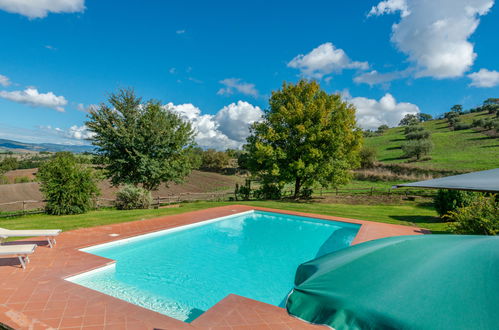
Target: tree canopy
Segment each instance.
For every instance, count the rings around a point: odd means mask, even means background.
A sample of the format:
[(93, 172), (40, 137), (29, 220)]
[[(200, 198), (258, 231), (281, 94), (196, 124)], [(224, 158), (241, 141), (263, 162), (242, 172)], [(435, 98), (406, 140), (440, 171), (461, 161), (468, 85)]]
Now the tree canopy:
[(136, 97), (134, 91), (127, 88), (109, 96), (109, 105), (103, 104), (97, 109), (91, 111), (86, 125), (94, 134), (92, 142), (106, 169), (106, 174), (111, 181), (113, 185), (123, 184), (142, 185), (145, 189), (152, 190), (157, 189), (161, 183), (180, 182), (190, 173), (191, 167), (188, 153), (193, 144), (194, 133), (189, 123), (181, 119), (179, 115), (167, 110), (157, 101), (142, 102), (141, 98)]
[(361, 146), (362, 132), (356, 125), (354, 105), (343, 102), (339, 94), (326, 94), (317, 82), (301, 80), (296, 84), (284, 83), (281, 90), (274, 91), (269, 101), (269, 109), (264, 112), (263, 120), (252, 125), (250, 134), (244, 147), (247, 152), (243, 164), (254, 174), (261, 178), (264, 184), (280, 187), (287, 183), (294, 183), (294, 198), (300, 197), (300, 191), (302, 187), (310, 188), (316, 183), (326, 186), (336, 186), (347, 182), (350, 177), (350, 169), (358, 165), (359, 159), (358, 154)]

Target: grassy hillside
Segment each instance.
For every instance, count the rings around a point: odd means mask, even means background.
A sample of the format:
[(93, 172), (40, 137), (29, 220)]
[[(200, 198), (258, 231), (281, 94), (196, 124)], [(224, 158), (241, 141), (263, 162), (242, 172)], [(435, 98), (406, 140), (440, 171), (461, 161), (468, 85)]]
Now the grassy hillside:
[[(483, 170), (499, 167), (499, 139), (490, 137), (478, 131), (471, 129), (456, 131), (449, 130), (446, 120), (434, 120), (421, 124), (432, 133), (431, 138), (434, 145), (430, 160), (415, 162), (411, 165), (427, 168), (466, 171)], [(385, 163), (398, 163), (407, 162), (407, 159), (401, 158), (402, 154), (401, 145), (406, 141), (403, 132), (405, 128), (399, 127), (388, 129), (383, 135), (365, 138), (365, 145), (375, 148), (378, 152), (378, 160)], [(474, 119), (491, 117), (485, 112), (480, 112), (462, 115), (460, 120), (464, 123), (471, 123)]]

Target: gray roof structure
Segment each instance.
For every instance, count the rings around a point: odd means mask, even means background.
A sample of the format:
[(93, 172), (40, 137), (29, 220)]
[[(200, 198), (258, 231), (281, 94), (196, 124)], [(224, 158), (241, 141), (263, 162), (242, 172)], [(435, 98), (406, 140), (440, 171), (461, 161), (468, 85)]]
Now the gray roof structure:
[(494, 169), (463, 174), (445, 177), (435, 179), (416, 182), (396, 185), (395, 188), (404, 187), (429, 188), (440, 189), (447, 189), (460, 190), (484, 192), (499, 192), (499, 168)]

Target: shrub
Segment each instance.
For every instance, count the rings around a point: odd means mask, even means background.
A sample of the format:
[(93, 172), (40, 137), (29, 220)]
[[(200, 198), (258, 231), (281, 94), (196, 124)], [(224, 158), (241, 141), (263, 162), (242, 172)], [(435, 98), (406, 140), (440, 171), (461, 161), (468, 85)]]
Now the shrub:
[(14, 180), (15, 183), (26, 183), (31, 182), (31, 179), (30, 178), (26, 176), (21, 176), (23, 177), (16, 177)]
[(389, 126), (385, 124), (381, 125), (378, 127), (376, 132), (380, 134), (382, 134), (387, 130), (389, 129)]
[(370, 147), (366, 147), (364, 146), (359, 153), (360, 161), (361, 168), (373, 168), (377, 160), (377, 150), (374, 148)]
[(280, 187), (278, 185), (274, 184), (263, 184), (259, 189), (254, 192), (254, 196), (258, 199), (273, 200), (281, 199), (282, 195), (282, 191)]
[(419, 140), (428, 139), (430, 136), (430, 132), (426, 130), (421, 130), (413, 132), (407, 134), (406, 137), (409, 140)]
[(412, 125), (406, 126), (404, 130), (404, 134), (407, 135), (411, 133), (423, 131), (425, 130), (423, 126), (416, 124), (417, 125)]
[(471, 192), (457, 190), (453, 190), (439, 189), (434, 199), (435, 207), (438, 213), (441, 218), (447, 215), (458, 208), (470, 205), (476, 198), (480, 194)]
[(143, 188), (132, 186), (134, 185), (126, 185), (116, 193), (116, 198), (115, 205), (117, 209), (121, 210), (142, 209), (146, 209), (150, 207), (152, 203), (152, 197), (150, 191)]
[(470, 205), (459, 208), (449, 214), (449, 219), (454, 222), (449, 226), (452, 232), (459, 234), (495, 235), (499, 235), (499, 203), (495, 196), (489, 197), (482, 196), (476, 198)]
[(406, 114), (403, 118), (399, 123), (399, 126), (403, 126), (415, 124), (419, 123), (419, 119), (417, 115), (413, 114)]
[(484, 127), (485, 123), (485, 120), (483, 119), (474, 119), (472, 123), (472, 127)]
[(250, 198), (251, 193), (251, 189), (249, 185), (248, 184), (239, 186), (240, 185), (236, 183), (235, 190), (236, 200), (240, 200), (238, 199), (245, 200), (249, 200)]
[(302, 189), (300, 193), (300, 198), (303, 199), (311, 199), (312, 197), (313, 191), (314, 190), (309, 187), (306, 187)]
[(469, 124), (464, 123), (460, 122), (459, 122), (454, 125), (454, 130), (463, 130), (471, 128), (471, 125)]
[(230, 158), (226, 152), (221, 151), (217, 151), (213, 149), (208, 149), (202, 153), (201, 162), (201, 168), (205, 170), (212, 171), (221, 171), (229, 165)]
[(420, 160), (422, 156), (427, 155), (432, 151), (433, 145), (430, 140), (412, 140), (407, 142), (402, 145), (402, 149), (404, 153), (404, 157), (409, 158), (414, 157), (418, 160)]
[(45, 208), (47, 213), (55, 215), (76, 214), (84, 213), (94, 207), (95, 199), (99, 193), (94, 174), (91, 168), (78, 164), (74, 155), (68, 152), (60, 152), (51, 160), (42, 165), (39, 170), (37, 176), (41, 183), (40, 188), (41, 191), (47, 201)]

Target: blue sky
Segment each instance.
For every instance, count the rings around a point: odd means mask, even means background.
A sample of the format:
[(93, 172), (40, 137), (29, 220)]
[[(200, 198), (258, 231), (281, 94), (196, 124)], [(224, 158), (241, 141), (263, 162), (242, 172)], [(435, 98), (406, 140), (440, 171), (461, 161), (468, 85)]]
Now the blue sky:
[(499, 14), (493, 0), (451, 0), (325, 1), (181, 1), (126, 1), (68, 0), (41, 1), (1, 0), (0, 5), (0, 41), (0, 137), (30, 142), (87, 143), (83, 138), (90, 136), (84, 125), (88, 107), (105, 101), (108, 94), (122, 87), (132, 87), (145, 99), (159, 99), (192, 123), (199, 133), (198, 143), (205, 147), (239, 147), (247, 134), (247, 125), (257, 120), (267, 105), (268, 95), (285, 81), (295, 82), (302, 77), (318, 80), (327, 92), (341, 92), (345, 99), (357, 106), (359, 126), (374, 128), (382, 124), (395, 125), (405, 113), (425, 112), (436, 115), (447, 111), (453, 104), (460, 103), (466, 108), (478, 105), (486, 98), (499, 96), (498, 30)]

